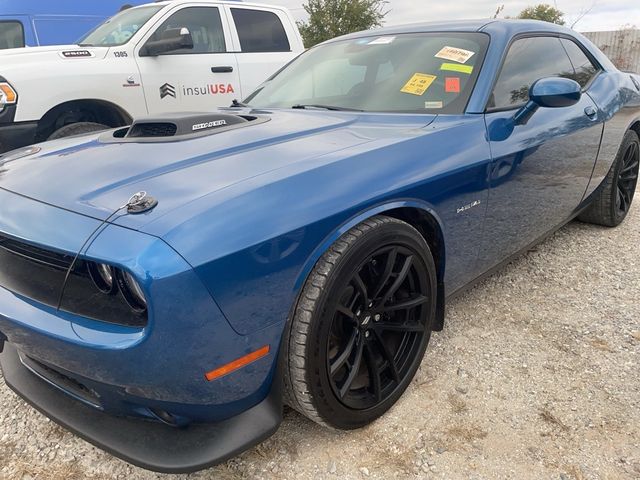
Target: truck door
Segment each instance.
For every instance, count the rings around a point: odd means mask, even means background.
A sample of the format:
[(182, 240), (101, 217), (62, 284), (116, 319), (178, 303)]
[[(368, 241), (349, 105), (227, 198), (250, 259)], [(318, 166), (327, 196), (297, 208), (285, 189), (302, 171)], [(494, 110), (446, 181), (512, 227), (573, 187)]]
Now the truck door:
[[(231, 52), (231, 40), (224, 11), (217, 6), (190, 6), (171, 10), (157, 28), (152, 29), (137, 47), (136, 59), (140, 70), (148, 108), (150, 115), (166, 112), (208, 111), (221, 106), (230, 106), (233, 100), (241, 97), (238, 68), (235, 55)], [(168, 29), (188, 29), (193, 39), (193, 49), (182, 49), (155, 56), (140, 56), (140, 51), (147, 41), (160, 40)]]

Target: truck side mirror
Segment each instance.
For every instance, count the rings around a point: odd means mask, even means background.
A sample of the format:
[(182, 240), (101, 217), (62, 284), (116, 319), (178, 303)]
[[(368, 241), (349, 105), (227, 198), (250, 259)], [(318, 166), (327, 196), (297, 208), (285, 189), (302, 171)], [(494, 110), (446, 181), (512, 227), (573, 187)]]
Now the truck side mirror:
[(174, 51), (184, 49), (193, 49), (194, 45), (192, 36), (188, 28), (184, 27), (180, 28), (173, 28), (165, 30), (162, 34), (162, 38), (158, 40), (148, 41), (141, 49), (139, 54), (141, 57), (150, 56), (155, 56)]

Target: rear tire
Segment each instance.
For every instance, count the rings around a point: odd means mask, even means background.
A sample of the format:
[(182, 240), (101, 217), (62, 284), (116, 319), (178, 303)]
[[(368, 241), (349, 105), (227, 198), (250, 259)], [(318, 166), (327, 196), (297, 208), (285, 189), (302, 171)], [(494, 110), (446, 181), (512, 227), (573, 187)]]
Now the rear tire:
[(436, 311), (437, 285), (435, 264), (428, 246), (421, 234), (407, 223), (386, 216), (376, 216), (359, 224), (336, 241), (315, 265), (303, 288), (292, 320), (285, 334), (285, 400), (292, 407), (315, 422), (338, 429), (354, 429), (368, 424), (386, 412), (400, 397), (412, 380), (420, 364), (429, 340)]
[(76, 136), (101, 131), (111, 128), (109, 126), (102, 124), (91, 122), (80, 122), (66, 125), (57, 130), (47, 138), (49, 140), (53, 140), (72, 136)]
[(625, 218), (631, 206), (637, 184), (640, 161), (640, 141), (637, 134), (631, 130), (626, 132), (615, 160), (610, 170), (591, 205), (577, 217), (581, 221), (611, 227), (619, 225)]

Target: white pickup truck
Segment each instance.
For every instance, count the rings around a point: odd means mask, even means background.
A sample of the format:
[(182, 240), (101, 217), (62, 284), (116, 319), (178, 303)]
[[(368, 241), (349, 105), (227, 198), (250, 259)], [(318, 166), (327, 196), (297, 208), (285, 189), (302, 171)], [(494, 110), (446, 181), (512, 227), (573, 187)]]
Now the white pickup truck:
[(169, 112), (207, 111), (219, 106), (229, 106), (233, 100), (246, 96), (271, 75), (303, 51), (303, 43), (292, 16), (285, 8), (234, 1), (194, 0), (175, 0), (154, 3), (124, 10), (88, 34), (78, 45), (5, 50), (0, 52), (0, 153), (40, 141), (129, 124), (134, 117)]

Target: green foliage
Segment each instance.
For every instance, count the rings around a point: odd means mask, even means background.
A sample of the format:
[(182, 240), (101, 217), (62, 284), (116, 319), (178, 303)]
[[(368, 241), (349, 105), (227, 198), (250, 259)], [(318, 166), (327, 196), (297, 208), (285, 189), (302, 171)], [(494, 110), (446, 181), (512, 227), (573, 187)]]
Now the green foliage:
[(311, 47), (326, 40), (342, 35), (381, 26), (384, 18), (388, 12), (383, 10), (386, 0), (309, 0), (303, 7), (309, 15), (308, 22), (299, 22), (298, 26), (306, 47)]
[(515, 18), (524, 19), (531, 19), (540, 20), (561, 25), (565, 25), (564, 15), (565, 14), (558, 9), (548, 4), (540, 4), (528, 7), (521, 11), (519, 15)]

